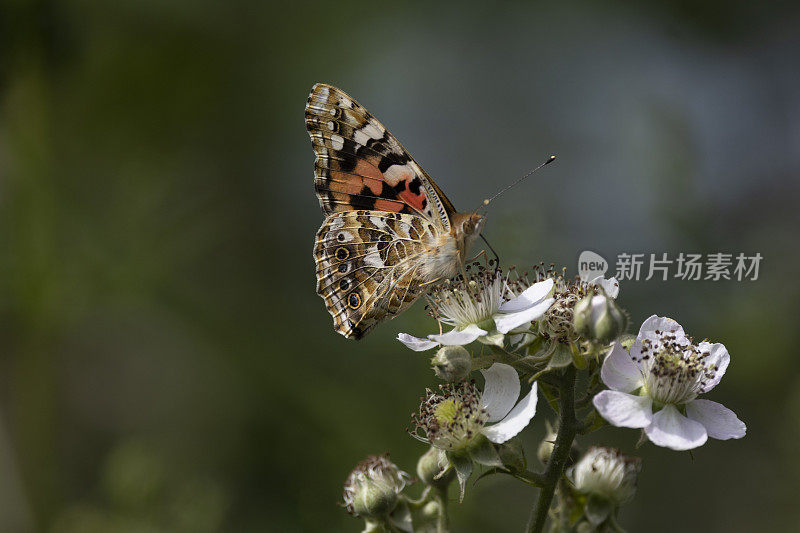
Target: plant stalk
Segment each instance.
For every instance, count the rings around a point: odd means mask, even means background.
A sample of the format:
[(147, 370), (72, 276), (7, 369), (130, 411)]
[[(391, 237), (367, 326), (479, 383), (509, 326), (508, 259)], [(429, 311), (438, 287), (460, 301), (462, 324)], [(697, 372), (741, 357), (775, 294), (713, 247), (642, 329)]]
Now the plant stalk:
[(531, 512), (526, 531), (530, 533), (542, 533), (557, 485), (563, 475), (573, 442), (579, 426), (575, 413), (575, 403), (574, 399), (576, 370), (573, 365), (569, 365), (561, 378), (559, 389), (559, 396), (558, 431), (553, 450), (544, 473), (544, 484), (539, 493), (538, 499)]

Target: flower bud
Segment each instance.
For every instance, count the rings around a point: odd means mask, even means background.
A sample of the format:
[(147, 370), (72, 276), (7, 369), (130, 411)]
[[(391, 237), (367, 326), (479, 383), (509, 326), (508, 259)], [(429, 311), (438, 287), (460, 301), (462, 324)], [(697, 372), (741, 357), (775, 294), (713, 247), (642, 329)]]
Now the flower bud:
[(436, 354), (431, 360), (435, 375), (442, 380), (450, 382), (458, 381), (467, 377), (471, 371), (472, 367), (472, 363), (471, 356), (467, 350), (461, 346), (443, 346), (438, 350)]
[[(554, 449), (557, 436), (557, 431), (552, 426), (550, 422), (546, 420), (545, 422), (546, 428), (546, 433), (537, 450), (537, 457), (542, 464), (546, 466)], [(567, 466), (572, 465), (580, 452), (580, 449), (577, 443), (573, 441), (567, 460)]]
[(452, 470), (447, 474), (437, 479), (437, 477), (448, 464), (444, 451), (432, 446), (426, 453), (422, 455), (418, 461), (416, 470), (418, 478), (425, 484), (442, 488), (447, 486), (452, 480), (454, 473)]
[(379, 456), (371, 455), (357, 465), (348, 477), (344, 485), (343, 498), (347, 511), (355, 516), (367, 518), (378, 518), (388, 516), (394, 509), (398, 500), (398, 496), (405, 486), (409, 476), (388, 460), (388, 455)]
[(637, 475), (641, 468), (641, 459), (627, 456), (615, 449), (603, 447), (592, 447), (574, 467), (572, 475), (576, 489), (583, 493), (604, 498), (616, 505), (626, 502), (633, 497), (636, 489)]
[(442, 505), (437, 501), (430, 501), (421, 509), (420, 514), (421, 522), (433, 524), (437, 520), (439, 516), (442, 511)]
[(612, 341), (625, 331), (628, 321), (627, 316), (617, 305), (615, 300), (602, 294), (593, 295), (589, 294), (579, 301), (575, 306), (573, 320), (575, 331), (584, 338), (592, 339), (605, 344)]
[(552, 453), (557, 435), (551, 426), (550, 422), (546, 420), (546, 425), (547, 431), (537, 450), (537, 457), (543, 465), (547, 465), (547, 464)]

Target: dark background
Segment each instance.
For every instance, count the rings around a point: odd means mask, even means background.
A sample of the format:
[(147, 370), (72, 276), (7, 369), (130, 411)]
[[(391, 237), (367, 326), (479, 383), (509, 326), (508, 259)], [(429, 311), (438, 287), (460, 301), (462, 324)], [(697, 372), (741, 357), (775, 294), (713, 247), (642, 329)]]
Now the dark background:
[[(758, 281), (691, 282), (682, 280), (623, 282), (620, 301), (632, 314), (632, 331), (651, 313), (675, 317), (692, 335), (726, 343), (733, 363), (711, 398), (733, 408), (749, 427), (746, 439), (710, 442), (690, 455), (644, 445), (639, 493), (620, 518), (629, 531), (781, 531), (798, 524), (800, 418), (797, 245), (800, 157), (800, 14), (797, 3), (690, 1), (397, 4), (172, 1), (16, 2), (0, 5), (0, 531), (104, 532), (109, 531), (358, 531), (361, 525), (336, 505), (348, 470), (367, 454), (391, 451), (394, 461), (411, 472), (423, 447), (403, 432), (424, 388), (436, 384), (423, 355), (410, 352), (392, 338), (401, 330), (423, 335), (434, 327), (419, 305), (356, 344), (337, 335), (315, 290), (311, 240), (322, 218), (312, 188), (313, 156), (303, 122), (303, 107), (313, 82), (338, 84), (365, 105), (397, 136), (461, 209), (468, 209), (554, 152), (560, 159), (493, 204), (485, 232), (507, 263), (555, 262), (575, 274), (578, 252), (591, 248), (612, 261), (618, 253), (741, 252), (764, 255)], [(472, 488), (452, 513), (455, 531), (519, 531), (534, 499), (533, 489), (492, 477)], [(607, 427), (582, 442), (604, 442), (632, 452), (637, 432)], [(532, 457), (549, 411), (544, 405), (524, 437)]]

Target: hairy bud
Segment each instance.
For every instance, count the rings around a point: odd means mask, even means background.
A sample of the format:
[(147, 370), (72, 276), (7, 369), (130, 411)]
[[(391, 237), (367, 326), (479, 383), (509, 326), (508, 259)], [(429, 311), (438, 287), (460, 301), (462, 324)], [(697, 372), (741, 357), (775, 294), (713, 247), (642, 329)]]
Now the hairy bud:
[(386, 455), (381, 456), (371, 455), (357, 465), (347, 478), (344, 486), (343, 497), (346, 509), (353, 515), (366, 518), (375, 518), (384, 517), (391, 513), (397, 504), (398, 496), (407, 483), (409, 476), (390, 461)]
[(601, 294), (587, 295), (575, 305), (573, 323), (576, 333), (587, 339), (591, 339), (605, 344), (612, 341), (625, 332), (628, 322), (627, 315), (619, 308), (614, 299)]
[(437, 377), (445, 381), (452, 382), (461, 380), (467, 377), (471, 371), (472, 367), (472, 363), (471, 356), (467, 350), (461, 346), (443, 346), (438, 350), (436, 354), (431, 360), (431, 364)]
[(417, 476), (424, 484), (442, 488), (447, 486), (452, 480), (455, 474), (452, 470), (443, 476), (437, 478), (448, 464), (448, 461), (443, 451), (431, 446), (429, 450), (418, 459), (416, 470)]

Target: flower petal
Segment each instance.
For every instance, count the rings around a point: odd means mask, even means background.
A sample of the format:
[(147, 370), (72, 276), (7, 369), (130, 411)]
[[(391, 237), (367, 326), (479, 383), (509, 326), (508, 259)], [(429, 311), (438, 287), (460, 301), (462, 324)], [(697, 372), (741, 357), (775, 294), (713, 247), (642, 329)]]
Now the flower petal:
[(691, 420), (680, 413), (675, 406), (669, 404), (653, 416), (652, 424), (645, 428), (645, 432), (650, 440), (657, 445), (680, 451), (692, 449), (700, 446), (707, 441), (707, 431), (701, 423)]
[(603, 382), (612, 389), (627, 393), (634, 391), (642, 385), (642, 375), (638, 367), (631, 358), (628, 353), (618, 341), (613, 346), (611, 352), (606, 356), (601, 369), (601, 377)]
[(539, 318), (548, 310), (555, 300), (551, 297), (541, 302), (526, 309), (520, 311), (509, 313), (499, 313), (493, 316), (497, 330), (502, 333), (507, 333), (515, 328)]
[(742, 438), (746, 433), (746, 425), (738, 418), (734, 412), (720, 404), (709, 400), (699, 399), (691, 402), (686, 405), (686, 411), (688, 418), (698, 422), (704, 426), (707, 432), (709, 437), (722, 440)]
[(685, 333), (681, 325), (676, 321), (672, 319), (664, 317), (659, 317), (656, 315), (652, 315), (645, 320), (640, 328), (637, 340), (648, 338), (655, 341), (659, 338), (655, 333), (656, 329), (660, 332), (674, 332), (679, 337), (685, 337)]
[(446, 333), (428, 336), (429, 339), (446, 346), (455, 345), (465, 345), (474, 341), (479, 337), (487, 334), (488, 332), (480, 328), (476, 324), (471, 324), (461, 330), (454, 328), (454, 329)]
[(484, 427), (482, 431), (490, 441), (497, 444), (501, 444), (509, 440), (518, 434), (525, 428), (536, 413), (538, 384), (534, 382), (529, 393), (514, 407), (502, 421), (490, 426)]
[(518, 399), (520, 392), (520, 381), (517, 371), (509, 365), (501, 363), (495, 363), (489, 368), (481, 371), (485, 379), (484, 391), (481, 400), (481, 408), (485, 409), (488, 415), (488, 422), (496, 422), (502, 419), (512, 408)]
[(618, 427), (640, 428), (647, 427), (652, 422), (652, 400), (646, 396), (637, 396), (613, 390), (604, 390), (593, 397), (593, 404), (601, 416), (611, 424)]
[(617, 279), (613, 277), (606, 279), (602, 276), (598, 276), (588, 283), (593, 284), (600, 286), (604, 291), (607, 296), (613, 299), (616, 299), (619, 293), (619, 283)]
[(500, 305), (499, 310), (506, 312), (514, 312), (522, 310), (532, 306), (538, 303), (544, 298), (550, 294), (554, 286), (554, 282), (552, 278), (548, 279), (534, 284), (521, 293), (520, 295), (505, 302)]
[(706, 341), (699, 343), (698, 347), (701, 352), (708, 352), (709, 356), (704, 361), (707, 366), (711, 367), (716, 366), (717, 369), (713, 378), (704, 383), (702, 388), (702, 392), (707, 392), (714, 388), (719, 382), (725, 373), (730, 361), (730, 356), (724, 345), (720, 343), (710, 343)]
[(425, 351), (440, 345), (439, 343), (426, 339), (418, 338), (406, 333), (398, 333), (397, 339), (411, 349), (415, 351)]

